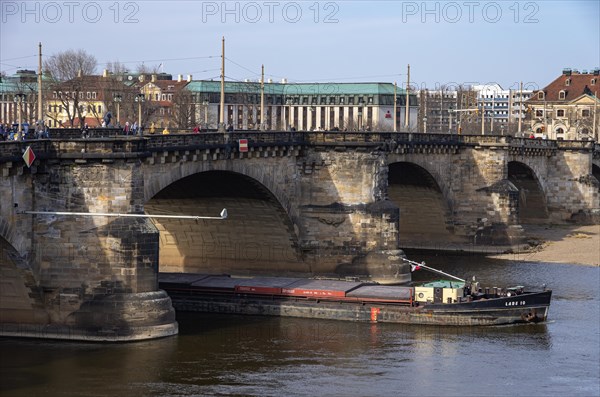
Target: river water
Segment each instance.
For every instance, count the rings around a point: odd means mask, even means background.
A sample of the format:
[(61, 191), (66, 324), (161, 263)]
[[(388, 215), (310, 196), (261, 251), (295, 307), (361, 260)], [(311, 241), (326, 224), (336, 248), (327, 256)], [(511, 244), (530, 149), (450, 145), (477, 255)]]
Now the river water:
[(465, 277), (476, 274), (483, 285), (516, 285), (539, 286), (545, 283), (554, 291), (548, 320), (546, 324), (467, 328), (358, 323), (321, 320), (179, 313), (180, 335), (159, 340), (122, 344), (96, 344), (19, 339), (0, 339), (0, 396), (197, 396), (232, 395), (247, 396), (471, 396), (600, 396), (600, 267), (493, 260), (476, 257), (427, 257), (415, 252), (411, 257), (418, 260), (428, 259), (428, 265)]

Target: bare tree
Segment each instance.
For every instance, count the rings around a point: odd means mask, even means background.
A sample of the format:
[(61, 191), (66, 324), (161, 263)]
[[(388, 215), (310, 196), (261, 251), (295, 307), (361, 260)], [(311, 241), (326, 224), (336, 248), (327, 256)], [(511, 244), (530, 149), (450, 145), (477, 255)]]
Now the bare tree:
[[(50, 85), (51, 99), (57, 100), (66, 113), (68, 123), (73, 127), (75, 118), (79, 118), (82, 126), (85, 118), (82, 105), (81, 107), (79, 101), (84, 97), (80, 94), (86, 87), (83, 77), (93, 75), (97, 65), (96, 57), (80, 49), (78, 50), (69, 50), (50, 56), (44, 63), (44, 68), (47, 74), (50, 78)], [(61, 112), (48, 112), (48, 117), (53, 118), (59, 122), (63, 122), (59, 119)]]
[(143, 64), (139, 64), (136, 68), (136, 72), (142, 75), (147, 74), (149, 75), (156, 74), (160, 73), (160, 69), (162, 65), (163, 64), (155, 65), (148, 65), (141, 63)]
[(114, 75), (121, 76), (129, 72), (128, 68), (122, 63), (118, 61), (111, 61), (106, 64), (106, 69), (109, 73)]
[(97, 61), (95, 57), (81, 49), (78, 50), (69, 50), (50, 56), (44, 63), (44, 70), (46, 70), (54, 81), (59, 82), (65, 82), (74, 79), (79, 76), (93, 75), (97, 66)]
[(173, 100), (171, 104), (172, 113), (171, 118), (176, 129), (190, 129), (196, 122), (196, 109), (191, 92), (185, 89), (181, 89), (173, 95)]

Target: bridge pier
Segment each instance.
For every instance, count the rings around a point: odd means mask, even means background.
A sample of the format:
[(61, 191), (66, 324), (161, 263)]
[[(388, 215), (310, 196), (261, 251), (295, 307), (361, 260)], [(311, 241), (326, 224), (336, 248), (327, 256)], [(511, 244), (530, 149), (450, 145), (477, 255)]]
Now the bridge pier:
[[(17, 189), (2, 189), (2, 203), (18, 203), (20, 207), (7, 209), (4, 205), (0, 217), (13, 220), (17, 227), (6, 231), (1, 237), (6, 241), (1, 269), (3, 274), (12, 274), (11, 278), (3, 277), (2, 297), (0, 307), (0, 335), (95, 341), (131, 341), (163, 337), (177, 334), (178, 328), (170, 298), (164, 291), (158, 290), (158, 263), (159, 233), (150, 220), (142, 218), (116, 217), (69, 216), (56, 214), (32, 215), (21, 211), (101, 213), (140, 213), (143, 209), (143, 179), (141, 169), (140, 153), (130, 153), (122, 158), (111, 153), (104, 153), (91, 158), (79, 155), (73, 160), (58, 159), (44, 161), (36, 167), (14, 176), (13, 184), (27, 187), (26, 193), (17, 193)], [(23, 309), (30, 313), (27, 319), (22, 318)]]

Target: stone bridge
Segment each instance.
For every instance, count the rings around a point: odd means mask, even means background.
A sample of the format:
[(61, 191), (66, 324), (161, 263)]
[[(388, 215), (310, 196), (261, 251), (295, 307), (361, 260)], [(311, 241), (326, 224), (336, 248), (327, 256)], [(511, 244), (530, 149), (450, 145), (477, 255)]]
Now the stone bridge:
[[(401, 248), (504, 250), (522, 242), (522, 223), (596, 222), (599, 205), (600, 149), (592, 142), (545, 141), (495, 136), (468, 136), (374, 133), (272, 133), (238, 132), (225, 135), (216, 133), (82, 139), (60, 139), (0, 143), (0, 334), (98, 340), (134, 340), (172, 335), (178, 331), (169, 297), (157, 288), (157, 271), (286, 275), (359, 276), (381, 281), (407, 281), (411, 275), (398, 258)], [(66, 215), (56, 212), (215, 216), (226, 207), (230, 216), (225, 220)], [(28, 145), (38, 157), (29, 169), (22, 156)], [(249, 139), (248, 152), (239, 151), (238, 139)]]

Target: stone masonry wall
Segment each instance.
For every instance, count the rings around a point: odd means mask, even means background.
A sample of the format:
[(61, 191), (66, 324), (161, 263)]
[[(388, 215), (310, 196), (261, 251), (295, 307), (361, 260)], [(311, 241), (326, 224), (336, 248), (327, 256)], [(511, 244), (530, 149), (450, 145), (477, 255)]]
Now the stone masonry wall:
[(357, 259), (376, 251), (398, 249), (398, 207), (383, 200), (387, 183), (387, 169), (384, 154), (377, 152), (363, 152), (351, 150), (340, 152), (311, 150), (306, 153), (301, 170), (301, 195), (300, 202), (301, 214), (300, 233), (301, 245), (309, 261), (314, 263), (314, 271), (329, 272), (333, 270), (343, 273), (344, 269), (356, 269)]
[[(45, 215), (33, 215), (33, 244), (35, 255), (32, 262), (40, 283), (45, 288), (45, 297), (55, 319), (61, 321), (77, 310), (84, 301), (106, 294), (137, 293), (156, 290), (158, 238), (158, 233), (150, 221), (142, 218)], [(34, 176), (35, 211), (57, 211), (103, 213), (112, 214), (138, 212), (143, 208), (143, 185), (140, 163), (136, 161), (116, 161), (109, 164), (57, 162)]]

